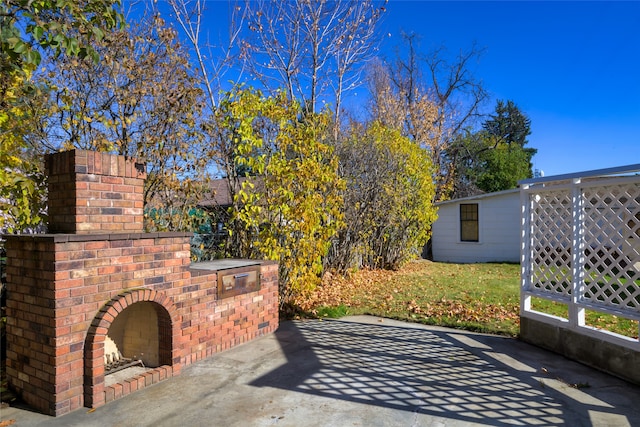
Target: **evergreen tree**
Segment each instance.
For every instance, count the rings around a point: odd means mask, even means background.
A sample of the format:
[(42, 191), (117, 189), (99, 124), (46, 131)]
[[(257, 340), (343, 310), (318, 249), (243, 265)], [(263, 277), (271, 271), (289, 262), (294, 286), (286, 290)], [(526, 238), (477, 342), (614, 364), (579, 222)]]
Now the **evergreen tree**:
[(531, 119), (520, 111), (519, 107), (511, 100), (507, 101), (497, 100), (495, 111), (482, 125), (482, 130), (475, 132), (468, 132), (466, 136), (458, 138), (449, 151), (449, 156), (456, 170), (456, 182), (454, 188), (454, 197), (464, 197), (486, 192), (493, 192), (516, 188), (518, 181), (532, 177), (532, 158), (538, 150), (529, 147), (525, 147), (528, 143), (527, 137), (531, 134)]
[(509, 99), (506, 103), (498, 99), (495, 110), (495, 113), (491, 115), (489, 119), (483, 123), (483, 128), (488, 135), (495, 138), (496, 143), (505, 143), (509, 145), (514, 143), (522, 147), (528, 143), (527, 136), (531, 134), (531, 120), (524, 114), (520, 110), (514, 102)]

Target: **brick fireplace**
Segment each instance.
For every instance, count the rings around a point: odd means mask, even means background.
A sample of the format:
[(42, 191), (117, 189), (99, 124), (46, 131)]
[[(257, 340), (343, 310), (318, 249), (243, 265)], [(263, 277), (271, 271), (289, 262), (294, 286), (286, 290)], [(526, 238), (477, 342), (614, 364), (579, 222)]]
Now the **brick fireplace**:
[[(94, 408), (178, 374), (181, 367), (275, 330), (278, 326), (278, 265), (272, 262), (236, 260), (192, 264), (190, 260), (190, 233), (171, 232), (143, 233), (143, 206), (144, 166), (126, 157), (80, 150), (47, 155), (46, 164), (49, 181), (49, 234), (6, 236), (7, 264), (7, 353), (6, 370), (10, 386), (27, 403), (45, 414), (59, 416), (83, 407)], [(113, 365), (141, 367), (129, 376), (122, 370), (116, 380), (112, 378)]]

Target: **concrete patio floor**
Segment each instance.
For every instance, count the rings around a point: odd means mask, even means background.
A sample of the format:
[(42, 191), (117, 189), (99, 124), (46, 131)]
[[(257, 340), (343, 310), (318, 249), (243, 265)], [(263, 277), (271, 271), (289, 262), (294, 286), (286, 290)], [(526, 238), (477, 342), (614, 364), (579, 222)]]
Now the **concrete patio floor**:
[(184, 368), (178, 376), (91, 411), (85, 408), (57, 419), (14, 407), (1, 409), (0, 421), (15, 420), (15, 426), (287, 426), (460, 426), (479, 425), (502, 426), (640, 426), (640, 387), (514, 339), (407, 323), (368, 316), (355, 316), (336, 320), (315, 320), (283, 322), (275, 334), (263, 337)]

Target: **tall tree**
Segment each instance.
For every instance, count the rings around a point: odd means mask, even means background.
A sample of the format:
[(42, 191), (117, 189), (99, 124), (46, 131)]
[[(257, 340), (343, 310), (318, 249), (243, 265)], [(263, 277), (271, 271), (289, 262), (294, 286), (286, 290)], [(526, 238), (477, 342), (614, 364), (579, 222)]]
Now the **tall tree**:
[[(377, 86), (395, 95), (390, 98), (382, 92), (372, 94), (374, 118), (378, 119), (380, 112), (404, 111), (402, 133), (429, 152), (434, 168), (434, 178), (436, 182), (435, 200), (443, 200), (451, 197), (454, 181), (455, 170), (452, 160), (448, 156), (450, 146), (479, 115), (479, 109), (487, 95), (481, 83), (473, 75), (471, 70), (472, 62), (481, 56), (482, 51), (474, 46), (467, 51), (463, 51), (453, 60), (447, 59), (446, 51), (441, 48), (424, 55), (419, 49), (419, 37), (414, 34), (403, 34), (404, 44), (393, 61), (387, 63), (388, 85), (383, 84)], [(400, 104), (400, 108), (390, 108), (389, 99)]]
[(497, 143), (516, 144), (523, 148), (528, 143), (527, 138), (531, 133), (531, 119), (521, 112), (518, 106), (511, 100), (506, 101), (506, 103), (502, 100), (497, 100), (495, 112), (481, 125), (488, 135), (495, 137)]
[(196, 196), (206, 177), (206, 157), (201, 154), (203, 149), (199, 129), (201, 92), (185, 51), (178, 42), (176, 32), (165, 25), (157, 15), (145, 17), (125, 29), (110, 33), (94, 48), (103, 59), (98, 63), (85, 59), (61, 57), (53, 58), (53, 69), (46, 77), (55, 83), (56, 108), (51, 116), (47, 136), (51, 149), (78, 148), (112, 152), (134, 157), (146, 163), (148, 175), (145, 185), (144, 199), (147, 209), (155, 214), (147, 216), (146, 226), (151, 229), (190, 230), (193, 217), (190, 212), (197, 202)]
[(473, 121), (478, 118), (480, 107), (487, 97), (487, 93), (482, 84), (471, 72), (472, 62), (479, 59), (484, 51), (473, 45), (469, 50), (460, 52), (454, 61), (450, 62), (445, 59), (444, 48), (436, 49), (425, 58), (431, 81), (432, 97), (437, 106), (438, 112), (435, 124), (436, 130), (433, 144), (430, 148), (437, 170), (437, 200), (445, 200), (451, 197), (455, 175), (455, 170), (452, 160), (446, 157), (447, 149), (466, 127), (473, 125)]
[(236, 74), (233, 78), (238, 82), (242, 81), (243, 75), (242, 60), (240, 55), (242, 43), (240, 36), (244, 29), (247, 16), (247, 9), (240, 6), (240, 2), (229, 0), (229, 24), (225, 35), (223, 30), (220, 39), (210, 39), (203, 32), (203, 23), (206, 23), (207, 0), (167, 0), (173, 14), (172, 17), (177, 23), (188, 41), (191, 51), (201, 77), (200, 84), (206, 94), (207, 107), (213, 112), (219, 105), (221, 97), (225, 97), (225, 77), (232, 68)]
[(532, 164), (532, 158), (538, 150), (529, 147), (525, 147), (528, 143), (527, 137), (531, 134), (531, 119), (511, 100), (506, 101), (498, 100), (496, 104), (495, 111), (483, 124), (486, 142), (490, 149), (481, 152), (479, 163), (483, 168), (479, 174), (477, 182), (480, 189), (487, 192), (504, 190), (516, 187), (519, 180), (533, 177)]

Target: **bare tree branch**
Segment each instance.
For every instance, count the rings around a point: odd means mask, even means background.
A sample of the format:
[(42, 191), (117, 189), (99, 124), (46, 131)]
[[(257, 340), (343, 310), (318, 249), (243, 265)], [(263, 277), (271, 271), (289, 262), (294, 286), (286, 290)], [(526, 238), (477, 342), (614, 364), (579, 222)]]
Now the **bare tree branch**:
[(404, 56), (398, 54), (392, 63), (386, 65), (386, 73), (378, 67), (372, 100), (375, 105), (372, 109), (373, 117), (388, 124), (395, 122), (397, 127), (398, 117), (403, 116), (402, 132), (430, 153), (435, 168), (436, 192), (436, 201), (448, 198), (452, 190), (454, 169), (448, 155), (448, 148), (459, 134), (473, 124), (473, 120), (479, 115), (479, 108), (488, 96), (480, 81), (476, 80), (471, 71), (472, 61), (481, 57), (482, 51), (474, 45), (467, 51), (463, 51), (451, 62), (446, 59), (446, 52), (443, 46), (424, 56), (418, 49), (418, 37), (414, 34), (403, 34), (406, 52)]
[[(212, 43), (208, 38), (204, 38), (202, 34), (202, 22), (205, 12), (206, 0), (168, 0), (177, 22), (191, 45), (191, 49), (197, 61), (202, 78), (202, 83), (207, 95), (210, 109), (214, 110), (219, 105), (219, 90), (222, 86), (223, 79), (228, 72), (233, 67), (238, 74), (236, 78), (240, 79), (242, 75), (242, 69), (235, 68), (242, 63), (238, 59), (239, 54), (235, 54), (239, 39), (246, 17), (243, 13), (244, 9), (229, 2), (229, 11), (230, 15), (228, 39), (219, 41), (217, 45)], [(210, 54), (205, 56), (205, 48)]]
[(369, 0), (357, 2), (347, 2), (296, 0), (281, 2), (260, 0), (245, 2), (248, 27), (250, 31), (243, 43), (249, 68), (258, 80), (271, 92), (284, 87), (291, 98), (299, 99), (308, 111), (316, 112), (324, 102), (334, 106), (334, 122), (339, 125), (344, 94), (361, 85), (360, 75), (367, 63), (373, 58), (377, 48), (379, 34), (376, 30), (384, 11), (384, 2)]

